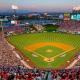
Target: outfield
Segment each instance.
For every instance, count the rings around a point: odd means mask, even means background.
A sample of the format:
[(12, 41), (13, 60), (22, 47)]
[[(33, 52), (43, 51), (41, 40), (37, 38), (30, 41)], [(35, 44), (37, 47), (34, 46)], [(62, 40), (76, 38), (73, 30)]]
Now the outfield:
[(11, 36), (7, 38), (9, 42), (15, 46), (18, 50), (22, 52), (26, 59), (27, 56), (33, 63), (34, 63), (36, 67), (43, 68), (57, 68), (66, 67), (68, 63), (69, 64), (72, 62), (69, 62), (73, 59), (80, 47), (80, 35), (75, 35), (69, 34), (59, 33), (47, 32), (45, 33), (37, 33), (31, 34), (33, 33), (27, 34), (23, 34), (19, 35)]

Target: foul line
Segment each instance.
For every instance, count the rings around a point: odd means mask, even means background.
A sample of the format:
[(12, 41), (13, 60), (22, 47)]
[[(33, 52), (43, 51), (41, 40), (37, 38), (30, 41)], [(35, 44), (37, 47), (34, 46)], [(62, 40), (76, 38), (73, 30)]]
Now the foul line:
[(75, 49), (74, 47), (73, 49), (71, 49), (61, 53), (62, 54), (59, 54), (51, 58), (52, 59), (53, 59), (59, 56), (64, 54), (65, 53), (69, 52)]
[[(64, 55), (63, 54), (71, 51), (75, 49), (75, 48), (68, 50), (59, 54), (55, 56), (50, 58), (51, 59), (53, 59), (60, 56), (60, 55)], [(29, 51), (36, 54), (37, 55), (41, 56), (43, 58), (48, 58), (44, 56), (39, 54), (39, 53), (36, 52), (31, 50), (27, 50)]]
[(44, 58), (48, 58), (44, 56), (39, 54), (39, 53), (36, 52), (31, 50), (27, 50), (29, 51), (36, 54), (37, 55), (38, 55)]

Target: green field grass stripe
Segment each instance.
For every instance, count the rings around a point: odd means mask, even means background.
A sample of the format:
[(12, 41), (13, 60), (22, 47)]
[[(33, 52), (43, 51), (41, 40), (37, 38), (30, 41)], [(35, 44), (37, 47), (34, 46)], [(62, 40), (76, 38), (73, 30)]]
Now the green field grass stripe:
[(62, 55), (75, 49), (75, 48), (68, 50), (61, 53), (51, 58), (52, 59), (53, 59)]
[(48, 58), (42, 55), (37, 52), (30, 50), (29, 51), (43, 58)]

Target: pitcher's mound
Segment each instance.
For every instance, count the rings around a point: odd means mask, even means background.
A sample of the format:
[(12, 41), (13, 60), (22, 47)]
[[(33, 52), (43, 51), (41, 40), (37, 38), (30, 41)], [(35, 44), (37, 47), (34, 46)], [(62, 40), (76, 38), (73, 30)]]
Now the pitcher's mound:
[(49, 49), (45, 51), (48, 52), (50, 53), (54, 51), (50, 49)]

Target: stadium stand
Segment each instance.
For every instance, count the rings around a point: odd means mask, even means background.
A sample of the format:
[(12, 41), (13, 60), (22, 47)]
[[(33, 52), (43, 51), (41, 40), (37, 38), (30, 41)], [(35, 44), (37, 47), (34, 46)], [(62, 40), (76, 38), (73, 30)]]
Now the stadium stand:
[[(80, 67), (69, 69), (53, 70), (48, 69), (44, 70), (36, 69), (37, 68), (31, 69), (29, 69), (23, 66), (23, 65), (20, 61), (14, 54), (12, 49), (7, 43), (7, 42), (2, 39), (2, 34), (0, 34), (0, 79), (3, 80), (80, 80)], [(63, 21), (65, 22), (61, 22), (59, 25), (61, 26), (57, 29), (60, 31), (62, 31), (65, 32), (63, 31), (70, 32), (68, 31), (76, 32), (80, 31), (80, 23), (78, 20), (77, 22), (73, 21)], [(8, 32), (13, 31), (17, 33), (22, 33), (24, 30), (24, 28), (17, 26), (11, 26), (13, 27), (9, 27), (5, 28), (5, 31)], [(77, 65), (80, 65), (80, 63), (79, 61)], [(42, 26), (41, 27), (42, 29)]]
[(11, 26), (3, 28), (5, 29), (5, 32), (9, 32), (22, 33), (24, 30), (25, 29), (19, 26)]
[(80, 21), (66, 21), (62, 22), (59, 24), (60, 26), (58, 30), (64, 32), (80, 32)]
[(8, 65), (13, 66), (22, 65), (20, 61), (14, 54), (12, 49), (7, 43), (7, 42), (2, 39), (2, 34), (0, 32), (0, 65), (6, 65), (4, 66)]
[(26, 69), (25, 67), (21, 66), (0, 66), (0, 76), (1, 80), (80, 80), (80, 68), (69, 69), (55, 70), (42, 70), (34, 68), (35, 69)]

